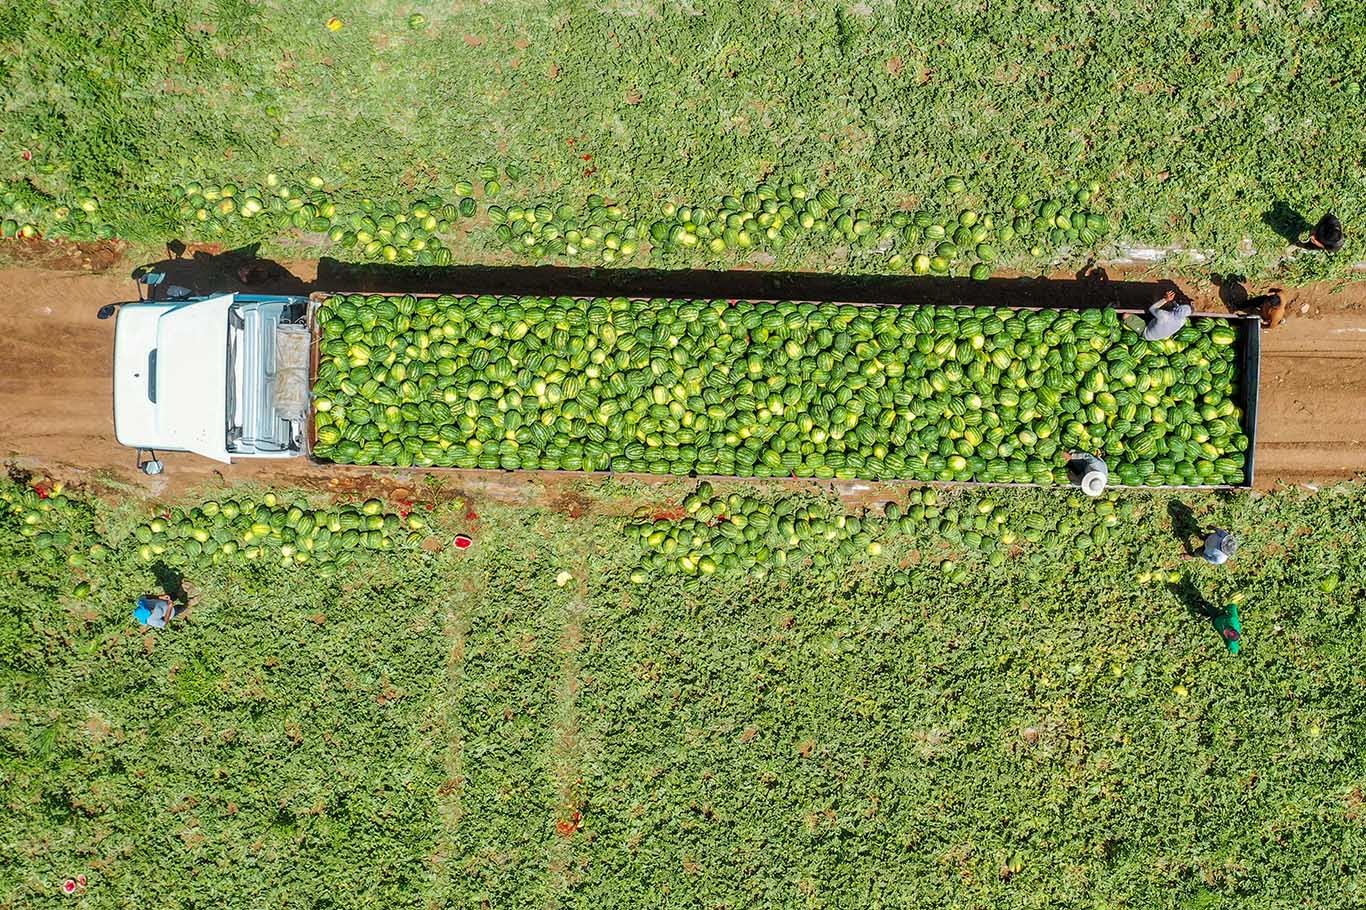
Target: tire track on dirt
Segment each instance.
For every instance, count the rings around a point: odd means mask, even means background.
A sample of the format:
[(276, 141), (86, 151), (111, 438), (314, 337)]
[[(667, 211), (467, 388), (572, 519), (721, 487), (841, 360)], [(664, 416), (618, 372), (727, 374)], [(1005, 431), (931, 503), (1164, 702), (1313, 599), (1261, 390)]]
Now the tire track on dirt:
[(583, 644), (583, 624), (589, 609), (588, 582), (589, 563), (585, 555), (577, 554), (573, 567), (574, 594), (567, 604), (557, 645), (561, 656), (560, 672), (555, 693), (556, 715), (553, 727), (552, 764), (557, 800), (554, 837), (549, 850), (550, 859), (548, 871), (551, 888), (551, 907), (560, 907), (566, 904), (560, 897), (576, 887), (582, 873), (574, 842), (583, 826), (582, 811), (585, 801), (583, 763), (585, 753), (578, 707), (578, 695), (583, 684), (581, 655)]
[(435, 725), (437, 741), (445, 744), (443, 763), (446, 777), (436, 794), (438, 815), (441, 821), (442, 836), (433, 853), (437, 882), (436, 894), (450, 894), (450, 865), (457, 860), (455, 838), (463, 813), (462, 797), (465, 781), (463, 754), (464, 743), (459, 729), (458, 716), (465, 671), (465, 644), (469, 626), (468, 609), (461, 609), (461, 600), (477, 598), (481, 591), (480, 577), (465, 569), (458, 588), (461, 596), (447, 600), (442, 617), (442, 631), (450, 644), (445, 665), (444, 682), (445, 693)]

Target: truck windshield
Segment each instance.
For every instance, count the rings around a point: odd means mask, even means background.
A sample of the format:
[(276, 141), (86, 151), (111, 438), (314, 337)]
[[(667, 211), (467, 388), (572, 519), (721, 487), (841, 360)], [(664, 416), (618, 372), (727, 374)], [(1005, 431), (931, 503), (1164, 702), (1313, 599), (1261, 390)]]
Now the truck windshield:
[(227, 358), (226, 366), (227, 374), (227, 397), (226, 401), (227, 429), (226, 448), (230, 451), (237, 451), (237, 445), (241, 438), (241, 421), (238, 415), (239, 388), (242, 380), (242, 366), (240, 354), (240, 341), (245, 322), (239, 308), (235, 305), (228, 309)]

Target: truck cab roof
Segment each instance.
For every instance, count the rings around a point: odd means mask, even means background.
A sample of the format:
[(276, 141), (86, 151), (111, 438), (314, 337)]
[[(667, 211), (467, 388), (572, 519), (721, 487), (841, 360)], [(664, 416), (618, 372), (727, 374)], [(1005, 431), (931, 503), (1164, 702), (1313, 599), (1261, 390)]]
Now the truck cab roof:
[[(191, 452), (226, 464), (235, 457), (285, 457), (303, 450), (303, 425), (307, 404), (307, 338), (303, 320), (308, 305), (306, 299), (282, 296), (223, 294), (180, 301), (148, 301), (119, 306), (115, 337), (114, 376), (115, 434), (121, 444), (134, 448)], [(280, 345), (284, 333), (305, 344)], [(297, 378), (286, 391), (281, 382), (286, 375)]]
[(130, 304), (118, 308), (114, 364), (115, 434), (121, 444), (136, 448), (188, 451), (225, 463), (232, 461), (226, 447), (228, 309), (235, 295), (227, 294), (207, 299)]

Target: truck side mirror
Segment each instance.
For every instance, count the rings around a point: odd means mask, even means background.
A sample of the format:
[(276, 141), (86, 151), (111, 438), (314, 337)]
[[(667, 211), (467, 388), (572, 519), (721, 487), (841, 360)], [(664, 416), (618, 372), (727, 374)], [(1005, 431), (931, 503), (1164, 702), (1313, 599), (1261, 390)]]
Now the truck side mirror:
[[(164, 469), (164, 463), (155, 457), (155, 453), (151, 450), (138, 449), (136, 452), (137, 466), (140, 471), (149, 476), (153, 476), (160, 475)], [(149, 456), (145, 461), (143, 458), (144, 451)]]

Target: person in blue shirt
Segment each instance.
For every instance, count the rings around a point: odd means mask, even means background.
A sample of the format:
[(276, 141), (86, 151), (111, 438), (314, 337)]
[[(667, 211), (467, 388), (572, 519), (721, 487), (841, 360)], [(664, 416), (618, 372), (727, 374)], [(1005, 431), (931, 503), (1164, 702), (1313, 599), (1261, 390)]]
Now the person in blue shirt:
[(166, 595), (146, 594), (137, 599), (133, 613), (134, 617), (141, 625), (159, 629), (165, 627), (169, 621), (183, 616), (188, 610), (188, 606), (179, 607), (175, 606), (171, 598)]

